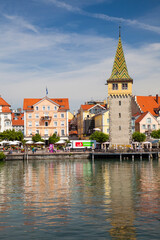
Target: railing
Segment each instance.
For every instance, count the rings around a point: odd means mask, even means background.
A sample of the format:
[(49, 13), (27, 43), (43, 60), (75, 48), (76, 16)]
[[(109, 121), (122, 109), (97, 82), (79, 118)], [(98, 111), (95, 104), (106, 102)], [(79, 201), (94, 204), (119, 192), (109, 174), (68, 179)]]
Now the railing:
[(53, 118), (50, 116), (43, 116), (42, 115), (41, 120), (46, 121), (47, 120), (49, 121)]

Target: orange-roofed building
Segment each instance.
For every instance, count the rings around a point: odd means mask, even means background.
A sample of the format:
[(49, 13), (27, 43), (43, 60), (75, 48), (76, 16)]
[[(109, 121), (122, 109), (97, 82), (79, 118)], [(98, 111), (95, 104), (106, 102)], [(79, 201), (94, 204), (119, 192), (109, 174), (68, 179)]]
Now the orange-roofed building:
[(135, 116), (138, 112), (138, 114), (142, 114), (148, 112), (157, 120), (158, 124), (158, 130), (160, 127), (160, 98), (157, 94), (156, 96), (135, 96), (133, 97), (132, 106), (132, 115)]
[(139, 115), (135, 121), (135, 131), (142, 132), (140, 133), (145, 133), (146, 135), (150, 135), (150, 134), (153, 130), (157, 130), (158, 128), (158, 122), (156, 118), (157, 117), (154, 117), (151, 113), (147, 111), (148, 112), (145, 112)]
[(97, 114), (98, 114), (106, 110), (106, 101), (102, 102), (90, 101), (92, 102), (87, 102), (83, 105), (81, 105), (79, 111), (78, 109), (77, 118), (77, 122), (78, 138), (81, 139), (88, 139), (91, 134), (93, 133), (93, 129), (95, 128), (95, 121), (93, 117)]
[(23, 105), (24, 115), (24, 134), (26, 137), (30, 137), (30, 138), (37, 133), (39, 133), (43, 139), (48, 140), (49, 137), (55, 133), (63, 139), (68, 138), (68, 118), (69, 106), (69, 102), (68, 98), (49, 98), (46, 96), (43, 98), (30, 98), (24, 99)]
[(24, 113), (18, 112), (12, 112), (12, 126), (15, 131), (21, 131), (24, 135)]
[(0, 98), (0, 132), (2, 132), (6, 130), (11, 130), (12, 128), (11, 110), (10, 109), (11, 106), (1, 97)]

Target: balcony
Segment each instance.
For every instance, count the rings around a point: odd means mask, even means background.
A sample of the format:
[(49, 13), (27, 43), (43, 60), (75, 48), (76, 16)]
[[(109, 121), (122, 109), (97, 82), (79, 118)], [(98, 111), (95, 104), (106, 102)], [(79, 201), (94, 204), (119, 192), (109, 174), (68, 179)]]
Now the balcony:
[(41, 119), (43, 121), (51, 121), (52, 117), (50, 116), (42, 116)]

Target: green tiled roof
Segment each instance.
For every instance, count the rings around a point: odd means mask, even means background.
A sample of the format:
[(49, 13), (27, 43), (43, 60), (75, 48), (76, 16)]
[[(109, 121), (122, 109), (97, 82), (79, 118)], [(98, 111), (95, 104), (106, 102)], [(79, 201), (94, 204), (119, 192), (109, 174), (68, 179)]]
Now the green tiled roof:
[(108, 80), (114, 81), (115, 79), (115, 81), (120, 80), (131, 80), (133, 79), (129, 76), (126, 63), (125, 60), (122, 44), (120, 35), (119, 38), (119, 40), (117, 49), (115, 58), (112, 71), (110, 78)]

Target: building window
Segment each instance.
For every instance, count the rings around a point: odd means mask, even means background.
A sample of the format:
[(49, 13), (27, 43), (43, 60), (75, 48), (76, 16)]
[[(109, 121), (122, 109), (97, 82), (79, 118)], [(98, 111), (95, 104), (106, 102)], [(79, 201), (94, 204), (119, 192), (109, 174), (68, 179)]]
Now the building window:
[(153, 123), (152, 129), (156, 130), (154, 129), (156, 129), (156, 125), (154, 124)]
[(119, 113), (119, 118), (121, 118), (121, 113)]
[(29, 128), (30, 127), (32, 126), (32, 122), (30, 120), (28, 123)]
[(109, 133), (109, 129), (107, 129), (107, 133)]
[(57, 133), (57, 128), (56, 130), (55, 128), (54, 132), (57, 136), (58, 131)]
[(48, 129), (45, 129), (45, 136), (48, 136)]
[(108, 117), (107, 122), (109, 125), (109, 119)]
[(128, 84), (126, 83), (122, 83), (122, 90), (127, 90), (128, 88)]
[(147, 128), (150, 129), (151, 129), (151, 125), (147, 125)]
[(156, 129), (156, 125), (154, 124), (153, 123), (152, 129)]
[(57, 122), (54, 122), (54, 126), (56, 127), (57, 126)]
[(45, 116), (49, 116), (49, 113), (47, 112), (44, 113)]
[(30, 128), (28, 131), (28, 135), (32, 135), (32, 130)]
[(54, 114), (54, 118), (57, 118), (57, 114)]
[(32, 119), (30, 118), (32, 118), (32, 114), (30, 112), (28, 115), (28, 118)]
[(35, 108), (36, 111), (39, 109), (37, 105)]
[(57, 106), (54, 106), (54, 110), (57, 110)]
[(121, 126), (119, 126), (119, 130), (121, 130)]
[(62, 118), (64, 118), (64, 114), (62, 112), (61, 117)]
[(37, 128), (36, 130), (36, 134), (39, 134), (39, 130)]
[(39, 126), (39, 122), (35, 122), (35, 126)]
[(38, 118), (39, 118), (39, 114), (35, 114), (35, 117)]
[(62, 136), (66, 135), (64, 133), (64, 129), (62, 129), (61, 132), (61, 136)]
[(151, 123), (151, 118), (147, 118), (147, 123)]
[(47, 110), (50, 111), (50, 106), (47, 106)]
[(45, 110), (45, 106), (43, 106), (42, 108), (43, 112)]
[(5, 126), (10, 126), (10, 122), (8, 121), (6, 121), (5, 124)]
[(4, 116), (4, 119), (7, 119), (8, 117), (8, 115), (6, 113)]
[(142, 126), (142, 129), (145, 129), (146, 127), (146, 125), (144, 123)]
[(48, 122), (45, 122), (45, 126), (48, 126)]
[(64, 126), (65, 124), (65, 122), (63, 121), (61, 121), (61, 126)]
[(119, 101), (119, 106), (121, 106), (121, 101)]
[(112, 90), (118, 90), (118, 84), (117, 83), (113, 83), (112, 86)]

